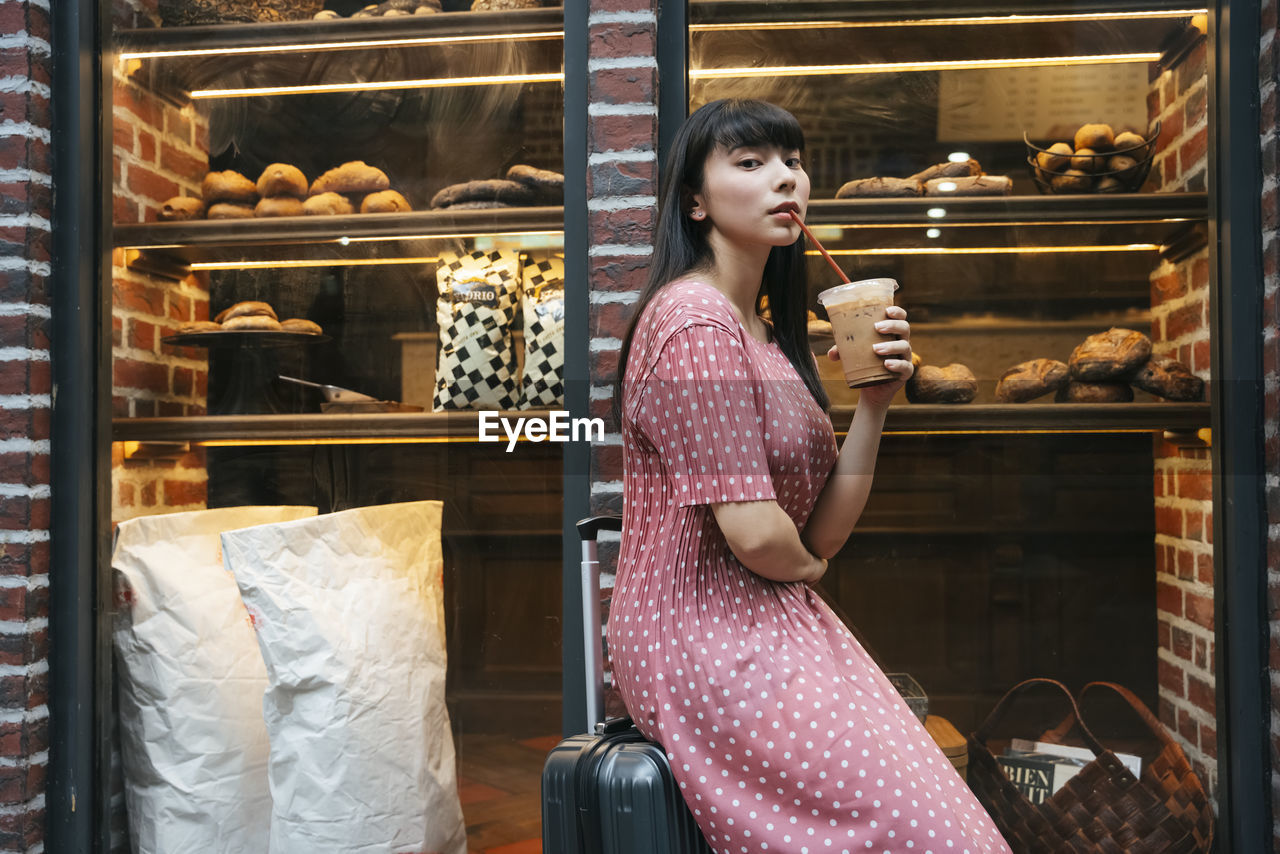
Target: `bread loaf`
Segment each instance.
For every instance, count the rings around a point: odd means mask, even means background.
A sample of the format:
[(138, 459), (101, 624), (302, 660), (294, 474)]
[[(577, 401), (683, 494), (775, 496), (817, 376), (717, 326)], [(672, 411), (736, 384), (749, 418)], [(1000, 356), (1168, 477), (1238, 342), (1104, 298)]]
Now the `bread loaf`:
[(181, 196), (168, 199), (162, 205), (157, 215), (158, 221), (187, 221), (202, 218), (205, 214), (205, 204), (201, 199), (187, 196)]
[(930, 365), (920, 366), (907, 382), (905, 388), (907, 399), (913, 403), (947, 403), (952, 404), (967, 403), (973, 400), (976, 395), (978, 386), (976, 378), (968, 367), (961, 364), (951, 364), (942, 368)]
[(319, 335), (322, 334), (322, 328), (317, 324), (310, 320), (303, 318), (290, 318), (280, 322), (280, 327), (282, 331), (302, 333)]
[(308, 195), (308, 184), (305, 176), (299, 168), (283, 163), (274, 163), (267, 166), (258, 179), (256, 185), (257, 194), (261, 197), (290, 196), (301, 199)]
[(221, 329), (229, 331), (278, 331), (282, 328), (280, 322), (272, 317), (261, 315), (248, 315), (230, 318), (221, 324)]
[(206, 204), (211, 206), (219, 202), (228, 202), (252, 206), (257, 200), (257, 191), (255, 183), (236, 171), (228, 170), (220, 172), (208, 172), (202, 181), (201, 195)]
[(980, 176), (932, 179), (924, 183), (926, 196), (1000, 196), (1009, 195), (1012, 191), (1012, 179), (1006, 176), (982, 175)]
[(923, 187), (920, 182), (910, 178), (895, 178), (873, 177), (853, 180), (842, 185), (835, 194), (835, 198), (882, 197), (913, 197), (922, 195)]
[(1113, 327), (1105, 332), (1089, 336), (1072, 353), (1068, 361), (1071, 377), (1078, 381), (1095, 383), (1126, 380), (1150, 358), (1152, 350), (1150, 339), (1145, 335), (1134, 330)]
[(922, 183), (937, 178), (948, 178), (978, 176), (983, 173), (979, 162), (973, 159), (962, 161), (952, 161), (936, 164), (909, 176), (907, 180), (912, 180)]
[(220, 331), (221, 327), (219, 323), (205, 320), (182, 323), (178, 328), (178, 334), (190, 334)]
[(998, 400), (1005, 403), (1022, 403), (1055, 391), (1066, 383), (1069, 374), (1067, 365), (1059, 361), (1046, 358), (1041, 358), (1020, 363), (1005, 371), (998, 380), (995, 394)]
[(1133, 386), (1163, 398), (1176, 401), (1199, 401), (1203, 399), (1204, 381), (1192, 373), (1186, 365), (1170, 357), (1153, 357), (1134, 374), (1130, 381)]
[(1133, 400), (1133, 390), (1128, 384), (1120, 382), (1110, 382), (1090, 383), (1071, 380), (1060, 388), (1055, 399), (1060, 402), (1083, 403), (1097, 403), (1128, 402)]
[(362, 161), (349, 161), (325, 172), (316, 179), (310, 187), (310, 195), (317, 195), (328, 192), (347, 194), (366, 194), (388, 189), (391, 185), (388, 176), (381, 170), (371, 166)]
[(250, 316), (266, 316), (272, 319), (278, 319), (274, 310), (270, 304), (260, 301), (242, 301), (234, 304), (221, 312), (214, 318), (215, 322), (223, 324), (228, 320), (239, 317)]

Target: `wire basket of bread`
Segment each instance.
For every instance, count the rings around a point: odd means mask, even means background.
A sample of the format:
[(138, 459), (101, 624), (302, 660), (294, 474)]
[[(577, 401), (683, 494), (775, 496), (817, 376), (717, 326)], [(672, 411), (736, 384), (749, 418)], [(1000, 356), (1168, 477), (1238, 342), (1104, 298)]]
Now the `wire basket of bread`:
[(1137, 192), (1145, 182), (1152, 164), (1160, 131), (1160, 123), (1156, 122), (1146, 137), (1129, 129), (1116, 133), (1110, 125), (1099, 123), (1085, 124), (1077, 130), (1071, 142), (1056, 142), (1046, 147), (1036, 145), (1024, 134), (1027, 153), (1027, 162), (1033, 180), (1041, 192), (1046, 194), (1125, 193)]

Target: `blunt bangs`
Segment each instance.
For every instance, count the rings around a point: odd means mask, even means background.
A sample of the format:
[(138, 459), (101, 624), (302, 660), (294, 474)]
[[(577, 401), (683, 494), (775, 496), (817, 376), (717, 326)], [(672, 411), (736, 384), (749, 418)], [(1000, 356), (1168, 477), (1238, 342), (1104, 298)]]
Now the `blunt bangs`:
[(719, 121), (712, 131), (712, 135), (717, 145), (729, 150), (744, 146), (772, 145), (787, 150), (804, 150), (804, 136), (799, 124), (791, 113), (772, 104), (756, 100), (735, 99), (727, 101), (717, 117)]

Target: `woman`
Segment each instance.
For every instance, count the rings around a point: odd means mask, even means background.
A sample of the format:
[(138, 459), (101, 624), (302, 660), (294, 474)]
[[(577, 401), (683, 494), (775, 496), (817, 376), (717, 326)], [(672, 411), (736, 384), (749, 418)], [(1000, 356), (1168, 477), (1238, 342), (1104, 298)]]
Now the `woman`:
[[(810, 185), (800, 161), (804, 138), (793, 116), (763, 101), (714, 101), (695, 112), (679, 130), (663, 180), (658, 232), (650, 275), (623, 345), (619, 394), (624, 445), (624, 531), (607, 635), (615, 681), (638, 728), (666, 749), (676, 779), (708, 842), (719, 852), (1009, 852), (987, 815), (878, 668), (809, 585), (819, 580), (850, 534), (866, 502), (887, 405), (912, 372), (906, 311), (890, 306), (878, 328), (898, 339), (875, 345), (898, 381), (862, 390), (856, 414), (839, 452), (807, 336), (804, 244), (789, 211), (805, 215)], [(758, 314), (761, 296), (768, 296), (771, 323)]]

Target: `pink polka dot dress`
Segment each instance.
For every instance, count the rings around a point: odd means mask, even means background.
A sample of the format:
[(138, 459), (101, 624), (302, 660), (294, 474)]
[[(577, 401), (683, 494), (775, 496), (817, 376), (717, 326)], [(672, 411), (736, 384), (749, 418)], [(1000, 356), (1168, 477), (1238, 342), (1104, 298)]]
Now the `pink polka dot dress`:
[(881, 854), (1008, 854), (1009, 849), (973, 795), (882, 673), (829, 608), (803, 583), (778, 583), (754, 574), (735, 559), (717, 526), (708, 503), (775, 499), (800, 527), (805, 523), (837, 457), (830, 418), (818, 407), (776, 343), (761, 344), (744, 331), (725, 296), (707, 284), (685, 281), (669, 284), (648, 305), (632, 340), (623, 399), (624, 531), (607, 633), (614, 676), (628, 710), (643, 734), (665, 748), (680, 788), (709, 844), (720, 854), (862, 852)]

